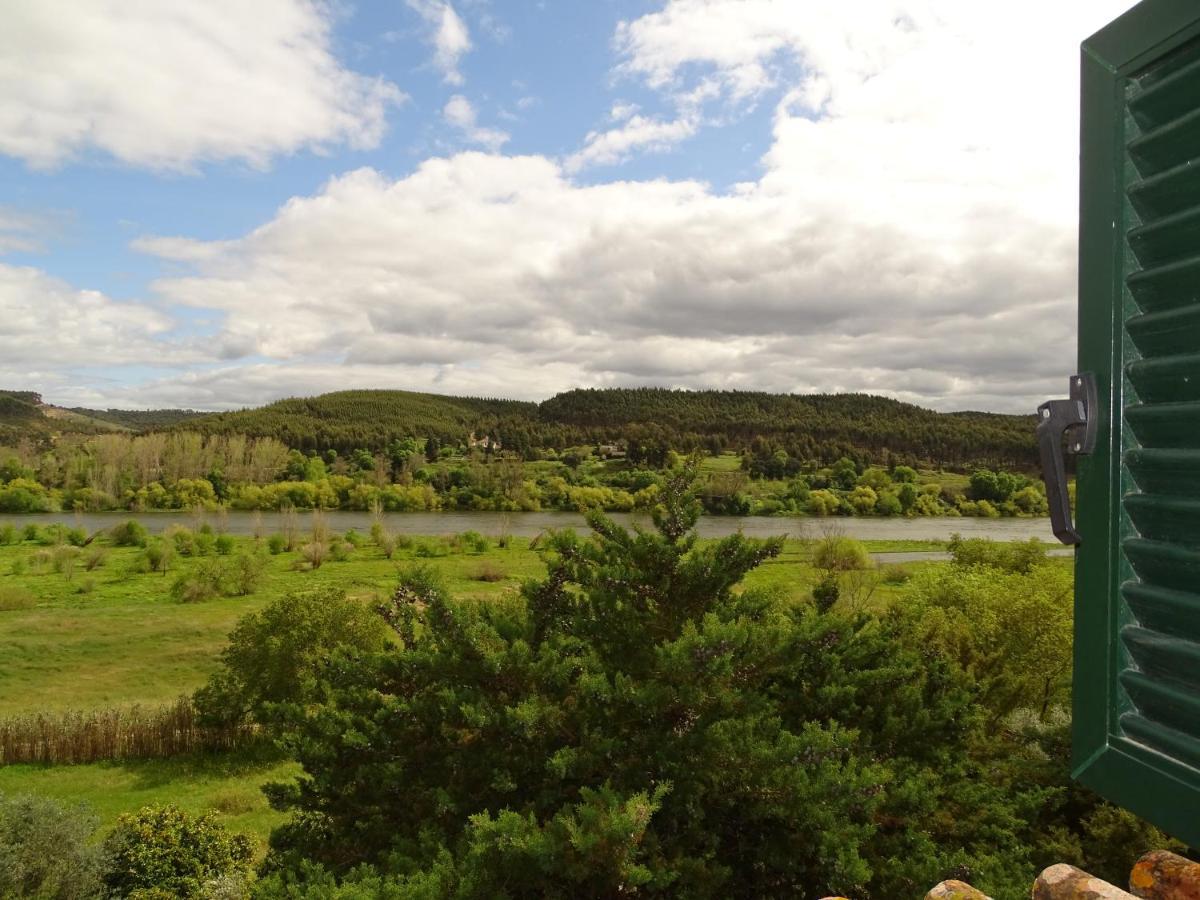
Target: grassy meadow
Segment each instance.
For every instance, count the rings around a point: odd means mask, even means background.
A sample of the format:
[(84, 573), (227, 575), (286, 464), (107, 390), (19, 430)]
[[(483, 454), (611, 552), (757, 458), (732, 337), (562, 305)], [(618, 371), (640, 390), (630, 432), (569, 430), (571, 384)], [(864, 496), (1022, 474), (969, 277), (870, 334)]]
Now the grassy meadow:
[[(419, 563), (439, 569), (456, 595), (485, 599), (518, 590), (522, 581), (544, 573), (544, 563), (528, 539), (488, 540), (486, 549), (452, 538), (418, 538), (401, 546), (390, 560), (368, 538), (342, 561), (327, 560), (314, 571), (297, 551), (270, 554), (253, 538), (233, 538), (232, 555), (257, 551), (266, 562), (261, 581), (250, 595), (186, 603), (171, 597), (173, 580), (212, 559), (178, 556), (167, 573), (147, 572), (143, 548), (113, 546), (106, 536), (96, 536), (81, 555), (103, 557), (90, 572), (81, 562), (60, 572), (45, 564), (47, 548), (29, 540), (0, 547), (0, 715), (166, 704), (202, 685), (216, 667), (218, 655), (238, 619), (285, 592), (335, 584), (366, 604), (388, 595), (401, 568)], [(90, 804), (108, 828), (118, 815), (150, 803), (172, 802), (192, 812), (216, 810), (231, 827), (251, 833), (261, 844), (280, 817), (269, 809), (258, 787), (293, 774), (295, 765), (262, 748), (248, 752), (54, 766), (0, 765), (0, 793), (37, 793)], [(798, 599), (808, 596), (818, 576), (810, 563), (810, 543), (789, 539), (782, 554), (750, 575), (749, 586), (772, 586)], [(944, 546), (935, 542), (867, 542), (873, 552), (940, 550)], [(898, 584), (881, 581), (861, 603), (883, 603), (897, 594)], [(904, 563), (908, 571), (935, 563)]]

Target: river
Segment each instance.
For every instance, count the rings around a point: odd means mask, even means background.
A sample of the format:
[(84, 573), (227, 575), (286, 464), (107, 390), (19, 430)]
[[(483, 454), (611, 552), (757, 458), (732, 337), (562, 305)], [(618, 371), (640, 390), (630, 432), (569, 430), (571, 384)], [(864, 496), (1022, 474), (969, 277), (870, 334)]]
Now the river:
[[(722, 537), (739, 531), (754, 538), (783, 534), (796, 538), (818, 538), (831, 529), (861, 540), (904, 540), (939, 541), (948, 539), (952, 533), (1012, 542), (1032, 538), (1054, 543), (1048, 518), (853, 518), (849, 517), (811, 518), (705, 516), (699, 520), (698, 531), (702, 537)], [(492, 536), (504, 534), (529, 538), (551, 529), (586, 528), (582, 514), (547, 511), (511, 513), (479, 512), (394, 513), (385, 516), (386, 525), (394, 532), (413, 535), (441, 535), (473, 530)], [(49, 524), (58, 522), (95, 532), (134, 518), (156, 534), (175, 523), (195, 527), (205, 522), (236, 535), (268, 534), (281, 528), (281, 515), (275, 512), (230, 511), (199, 514), (190, 512), (112, 513), (55, 513), (0, 516), (0, 524)], [(352, 529), (367, 533), (373, 520), (368, 512), (328, 511), (323, 513), (329, 528), (340, 533)], [(619, 523), (651, 525), (648, 515), (613, 513), (610, 517)], [(311, 520), (312, 512), (297, 512), (298, 526), (304, 528)]]

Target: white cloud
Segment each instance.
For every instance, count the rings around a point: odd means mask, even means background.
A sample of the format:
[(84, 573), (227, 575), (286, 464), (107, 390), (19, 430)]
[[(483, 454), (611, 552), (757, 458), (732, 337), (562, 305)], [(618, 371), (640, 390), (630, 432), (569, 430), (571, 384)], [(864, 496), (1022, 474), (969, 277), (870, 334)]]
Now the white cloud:
[(467, 98), (461, 95), (453, 95), (443, 108), (443, 116), (446, 122), (461, 132), (465, 140), (472, 144), (483, 146), (494, 152), (500, 149), (510, 138), (509, 133), (496, 129), (482, 127), (477, 124), (477, 114), (473, 106)]
[(442, 72), (445, 83), (458, 86), (464, 84), (464, 78), (458, 68), (461, 58), (473, 48), (468, 28), (448, 0), (406, 0), (409, 7), (421, 16), (430, 30), (429, 40), (434, 49), (434, 66)]
[(598, 165), (612, 165), (629, 159), (635, 151), (666, 152), (674, 148), (682, 141), (694, 135), (699, 127), (699, 119), (693, 115), (687, 115), (672, 121), (664, 121), (637, 115), (626, 115), (625, 121), (617, 127), (603, 131), (593, 131), (588, 134), (582, 149), (568, 157), (565, 164), (568, 171), (575, 172), (587, 167)]
[[(30, 367), (71, 369), (85, 365), (122, 365), (142, 363), (161, 356), (165, 349), (164, 336), (174, 323), (162, 313), (144, 304), (118, 302), (96, 291), (79, 290), (35, 268), (0, 264), (0, 379), (4, 383), (24, 382)], [(194, 354), (183, 354), (178, 362), (197, 359)]]
[[(292, 198), (271, 220), (240, 238), (213, 244), (145, 238), (138, 247), (191, 265), (191, 275), (162, 279), (154, 288), (164, 302), (211, 311), (222, 322), (209, 359), (225, 358), (219, 369), (165, 377), (141, 390), (154, 401), (223, 407), (358, 384), (536, 398), (578, 385), (659, 385), (786, 391), (867, 390), (931, 406), (1025, 411), (1062, 388), (1064, 352), (1074, 337), (1074, 258), (1078, 40), (1127, 5), (1123, 0), (1052, 7), (1021, 0), (998, 14), (949, 0), (836, 11), (831, 5), (677, 0), (664, 8), (669, 30), (628, 23), (624, 64), (671, 97), (755, 96), (774, 105), (770, 146), (758, 178), (723, 194), (692, 180), (575, 184), (566, 165), (547, 158), (471, 153), (427, 161), (399, 181), (367, 168), (333, 179), (313, 196)], [(466, 98), (443, 111), (463, 131), (478, 126)], [(742, 35), (729, 10), (742, 10), (753, 25)], [(707, 38), (726, 31), (736, 53)], [(1020, 45), (1021, 66), (1011, 64), (1011, 47)], [(1039, 29), (1022, 28), (1036, 12)]]
[(36, 168), (53, 168), (87, 150), (97, 150), (128, 164), (163, 170), (186, 170), (202, 162), (237, 158), (262, 167), (276, 156), (307, 148), (319, 150), (338, 144), (373, 148), (383, 136), (387, 108), (404, 97), (393, 84), (344, 69), (330, 52), (330, 25), (325, 5), (301, 0), (215, 0), (201, 4), (177, 0), (104, 0), (83, 4), (62, 0), (7, 5), (0, 33), (0, 153), (19, 158)]

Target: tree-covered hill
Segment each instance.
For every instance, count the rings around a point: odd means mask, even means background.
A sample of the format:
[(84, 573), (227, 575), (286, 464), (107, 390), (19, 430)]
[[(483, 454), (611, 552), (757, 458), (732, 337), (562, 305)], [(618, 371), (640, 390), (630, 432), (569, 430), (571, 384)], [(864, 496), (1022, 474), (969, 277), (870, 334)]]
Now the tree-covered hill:
[(981, 413), (940, 413), (888, 398), (863, 394), (803, 395), (732, 391), (681, 391), (653, 388), (631, 389), (579, 389), (562, 393), (542, 403), (539, 410), (542, 422), (579, 429), (594, 440), (610, 435), (671, 438), (672, 433), (689, 435), (706, 445), (716, 438), (725, 446), (743, 447), (755, 441), (776, 444), (793, 456), (830, 462), (844, 455), (868, 458), (875, 463), (898, 457), (953, 467), (977, 465), (1036, 466), (1035, 417)]
[(204, 416), (184, 422), (180, 427), (206, 434), (245, 434), (257, 437), (273, 437), (298, 450), (334, 449), (344, 453), (360, 448), (382, 450), (390, 441), (400, 438), (431, 438), (451, 442), (462, 442), (471, 432), (494, 433), (503, 420), (536, 421), (537, 404), (509, 400), (455, 397), (394, 390), (359, 390), (330, 393), (310, 398), (289, 398), (258, 408)]

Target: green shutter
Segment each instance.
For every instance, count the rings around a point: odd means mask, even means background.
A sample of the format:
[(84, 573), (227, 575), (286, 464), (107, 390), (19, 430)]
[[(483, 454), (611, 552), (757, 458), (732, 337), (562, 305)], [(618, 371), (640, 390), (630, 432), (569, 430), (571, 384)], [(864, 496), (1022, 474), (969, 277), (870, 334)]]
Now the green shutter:
[(1077, 503), (1081, 544), (1077, 552), (1074, 729), (1075, 777), (1193, 846), (1200, 846), (1200, 4), (1195, 0), (1146, 0), (1083, 44), (1079, 340), (1079, 370), (1095, 373), (1099, 396), (1097, 444), (1093, 455), (1079, 460)]

